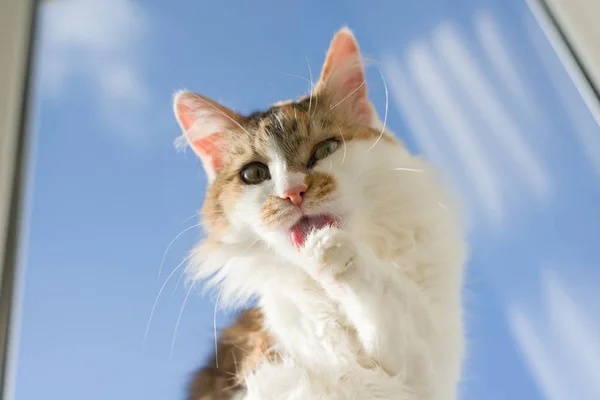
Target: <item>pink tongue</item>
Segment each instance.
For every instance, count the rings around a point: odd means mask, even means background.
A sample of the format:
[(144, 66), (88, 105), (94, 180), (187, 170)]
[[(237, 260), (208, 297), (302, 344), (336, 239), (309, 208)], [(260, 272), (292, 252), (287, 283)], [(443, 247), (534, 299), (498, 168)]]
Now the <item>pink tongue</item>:
[(298, 223), (291, 228), (290, 232), (291, 238), (296, 248), (301, 248), (304, 244), (309, 233), (312, 231), (321, 229), (327, 226), (331, 226), (335, 225), (335, 221), (332, 217), (325, 215), (320, 216), (310, 217), (305, 217), (301, 219)]

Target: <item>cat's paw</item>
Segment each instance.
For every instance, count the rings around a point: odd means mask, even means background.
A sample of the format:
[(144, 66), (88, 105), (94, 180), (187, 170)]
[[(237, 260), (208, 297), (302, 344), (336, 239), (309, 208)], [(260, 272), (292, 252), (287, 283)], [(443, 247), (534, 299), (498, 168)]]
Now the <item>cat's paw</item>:
[(326, 277), (337, 279), (341, 277), (355, 265), (357, 257), (356, 247), (351, 238), (346, 232), (333, 227), (328, 227), (311, 232), (307, 238), (303, 250), (304, 255), (307, 259), (309, 272), (317, 278)]

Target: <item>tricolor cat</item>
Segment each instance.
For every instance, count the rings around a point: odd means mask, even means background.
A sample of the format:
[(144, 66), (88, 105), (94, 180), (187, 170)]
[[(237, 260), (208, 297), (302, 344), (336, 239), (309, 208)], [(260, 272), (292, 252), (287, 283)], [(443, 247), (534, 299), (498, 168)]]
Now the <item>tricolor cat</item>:
[(320, 77), (310, 94), (298, 100), (277, 103), (267, 110), (243, 116), (203, 96), (186, 91), (178, 92), (174, 101), (175, 114), (186, 139), (201, 160), (210, 182), (202, 212), (207, 238), (194, 249), (191, 268), (195, 280), (204, 280), (218, 290), (220, 302), (236, 305), (257, 297), (268, 344), (263, 360), (244, 370), (241, 377), (247, 400), (324, 399), (423, 399), (456, 400), (463, 355), (463, 328), (461, 312), (461, 289), (466, 250), (463, 233), (454, 203), (428, 164), (417, 156), (411, 155), (382, 123), (367, 95), (362, 57), (353, 34), (345, 27), (333, 37)]

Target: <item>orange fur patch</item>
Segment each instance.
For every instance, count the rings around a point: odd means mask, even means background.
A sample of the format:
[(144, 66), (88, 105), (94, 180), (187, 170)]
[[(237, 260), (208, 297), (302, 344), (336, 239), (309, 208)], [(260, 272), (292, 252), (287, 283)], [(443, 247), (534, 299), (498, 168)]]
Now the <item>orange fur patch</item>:
[(272, 348), (272, 339), (264, 330), (264, 317), (262, 311), (256, 308), (252, 308), (242, 312), (234, 323), (222, 331), (218, 341), (216, 354), (207, 366), (197, 371), (192, 378), (188, 391), (188, 400), (203, 400), (207, 398), (218, 400), (229, 400), (242, 389), (244, 377), (251, 372), (259, 365), (266, 360), (275, 360), (278, 356)]
[(262, 207), (260, 217), (262, 222), (267, 226), (273, 227), (278, 225), (284, 220), (288, 218), (295, 213), (294, 207), (288, 201), (276, 196), (271, 196), (267, 200)]
[(327, 200), (336, 189), (336, 180), (332, 175), (322, 172), (314, 172), (311, 174), (306, 176), (305, 183), (308, 187), (308, 188), (304, 196), (304, 203), (308, 208), (318, 205)]

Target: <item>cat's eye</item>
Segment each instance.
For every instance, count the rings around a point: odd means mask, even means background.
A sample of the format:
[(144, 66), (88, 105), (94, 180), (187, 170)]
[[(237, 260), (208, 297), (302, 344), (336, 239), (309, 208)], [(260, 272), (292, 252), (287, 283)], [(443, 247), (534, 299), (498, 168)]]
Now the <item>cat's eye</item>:
[(329, 139), (324, 141), (317, 145), (310, 158), (308, 163), (308, 167), (311, 168), (316, 162), (324, 159), (336, 151), (339, 146), (339, 141), (336, 139)]
[(252, 185), (257, 184), (270, 179), (271, 177), (269, 169), (266, 165), (259, 162), (253, 162), (243, 167), (240, 172), (240, 178), (244, 183)]

